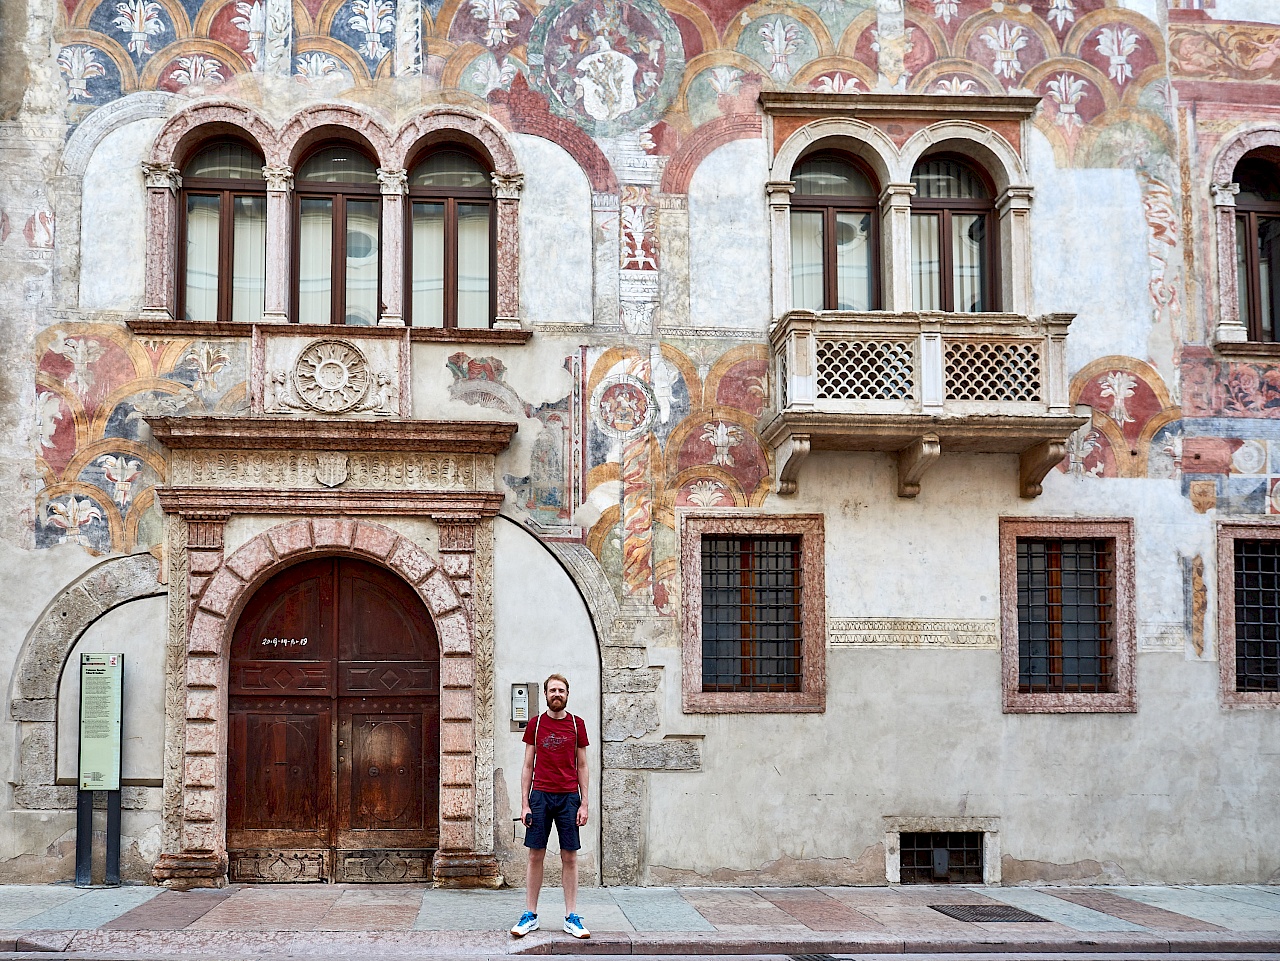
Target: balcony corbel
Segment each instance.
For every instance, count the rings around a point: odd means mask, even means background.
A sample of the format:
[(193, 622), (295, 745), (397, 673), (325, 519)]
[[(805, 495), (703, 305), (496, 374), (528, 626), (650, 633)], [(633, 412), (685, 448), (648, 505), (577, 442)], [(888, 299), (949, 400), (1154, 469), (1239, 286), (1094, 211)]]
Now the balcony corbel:
[(938, 460), (941, 454), (941, 443), (937, 434), (931, 433), (922, 436), (898, 453), (898, 496), (912, 498), (918, 495), (921, 488), (920, 481), (925, 472)]
[(1019, 462), (1020, 484), (1020, 496), (1024, 498), (1033, 498), (1042, 494), (1042, 483), (1047, 474), (1066, 456), (1066, 440), (1045, 440), (1020, 454)]
[(791, 434), (777, 447), (776, 458), (778, 480), (777, 493), (781, 495), (792, 495), (798, 491), (798, 475), (802, 464), (810, 452), (811, 440), (808, 434)]

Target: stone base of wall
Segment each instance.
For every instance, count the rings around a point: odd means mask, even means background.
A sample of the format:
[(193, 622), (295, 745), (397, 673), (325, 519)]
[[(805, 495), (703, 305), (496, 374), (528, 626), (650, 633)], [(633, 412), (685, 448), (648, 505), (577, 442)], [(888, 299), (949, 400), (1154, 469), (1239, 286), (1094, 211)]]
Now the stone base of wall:
[(438, 888), (501, 888), (504, 882), (497, 859), (493, 854), (463, 853), (437, 851), (432, 864), (434, 886)]
[(226, 855), (164, 854), (157, 862), (153, 870), (153, 876), (160, 884), (171, 889), (184, 891), (194, 888), (215, 888), (224, 886), (227, 882), (228, 864)]

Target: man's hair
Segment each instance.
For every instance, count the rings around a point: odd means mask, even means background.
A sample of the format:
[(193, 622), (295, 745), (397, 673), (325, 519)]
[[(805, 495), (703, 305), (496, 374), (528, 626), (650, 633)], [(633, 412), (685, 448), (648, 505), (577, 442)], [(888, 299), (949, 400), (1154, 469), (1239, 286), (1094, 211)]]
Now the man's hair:
[(558, 680), (563, 683), (567, 693), (569, 689), (569, 683), (567, 679), (564, 675), (557, 673), (552, 673), (544, 682), (543, 687), (544, 695), (546, 694), (548, 686), (551, 680)]

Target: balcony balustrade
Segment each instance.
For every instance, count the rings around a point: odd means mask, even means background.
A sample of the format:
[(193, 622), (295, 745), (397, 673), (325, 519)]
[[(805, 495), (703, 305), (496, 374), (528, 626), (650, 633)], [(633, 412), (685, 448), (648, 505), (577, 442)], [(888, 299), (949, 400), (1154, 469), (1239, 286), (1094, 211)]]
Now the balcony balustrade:
[(778, 494), (795, 494), (801, 464), (811, 451), (828, 450), (895, 452), (898, 456), (898, 494), (909, 498), (919, 493), (921, 477), (943, 452), (1018, 453), (1020, 495), (1037, 497), (1044, 477), (1064, 456), (1069, 435), (1085, 421), (1070, 411), (1064, 342), (1074, 314), (1051, 314), (1040, 317), (1001, 313), (871, 313), (790, 311), (771, 330), (773, 398), (761, 421), (761, 436), (775, 451)]

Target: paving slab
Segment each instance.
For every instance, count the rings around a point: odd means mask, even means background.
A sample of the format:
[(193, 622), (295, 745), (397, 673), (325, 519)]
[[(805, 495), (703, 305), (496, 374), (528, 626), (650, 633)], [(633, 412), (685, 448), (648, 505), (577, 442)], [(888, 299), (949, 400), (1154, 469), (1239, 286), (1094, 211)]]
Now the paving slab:
[(180, 930), (200, 919), (234, 893), (233, 889), (197, 890), (187, 892), (163, 891), (157, 896), (105, 923), (101, 927), (108, 930)]
[[(516, 889), (493, 891), (431, 891), (422, 898), (420, 910), (412, 928), (419, 931), (485, 931), (506, 932), (520, 918), (525, 906), (525, 891)], [(540, 921), (545, 913), (544, 906), (539, 904)], [(541, 900), (546, 900), (550, 892), (544, 889)]]
[(67, 885), (1, 885), (0, 890), (0, 928), (10, 928), (20, 922), (80, 896), (85, 892)]
[(1220, 926), (1147, 904), (1121, 895), (1111, 890), (1092, 889), (1050, 889), (1045, 892), (1053, 896), (1139, 925), (1149, 929), (1171, 932), (1218, 932), (1226, 930)]
[(682, 888), (679, 893), (692, 907), (718, 930), (732, 929), (736, 930), (744, 927), (759, 928), (805, 928), (802, 923), (751, 889), (728, 889)]
[(1082, 932), (1125, 931), (1141, 931), (1148, 930), (1141, 925), (1059, 898), (1038, 890), (1011, 887), (1007, 888), (991, 888), (986, 892), (990, 897)]
[(699, 932), (714, 930), (714, 926), (673, 888), (614, 887), (607, 889), (636, 932), (663, 932), (676, 931)]
[(786, 913), (813, 931), (826, 931), (884, 930), (882, 925), (841, 901), (813, 888), (757, 888), (758, 893)]
[(1213, 924), (1231, 931), (1280, 931), (1280, 909), (1270, 910), (1239, 900), (1232, 900), (1209, 893), (1200, 888), (1131, 886), (1121, 892), (1124, 897)]
[(27, 930), (75, 930), (95, 928), (158, 896), (163, 889), (143, 886), (126, 886), (117, 888), (78, 890), (78, 896), (67, 899), (19, 922), (6, 923), (6, 927)]

